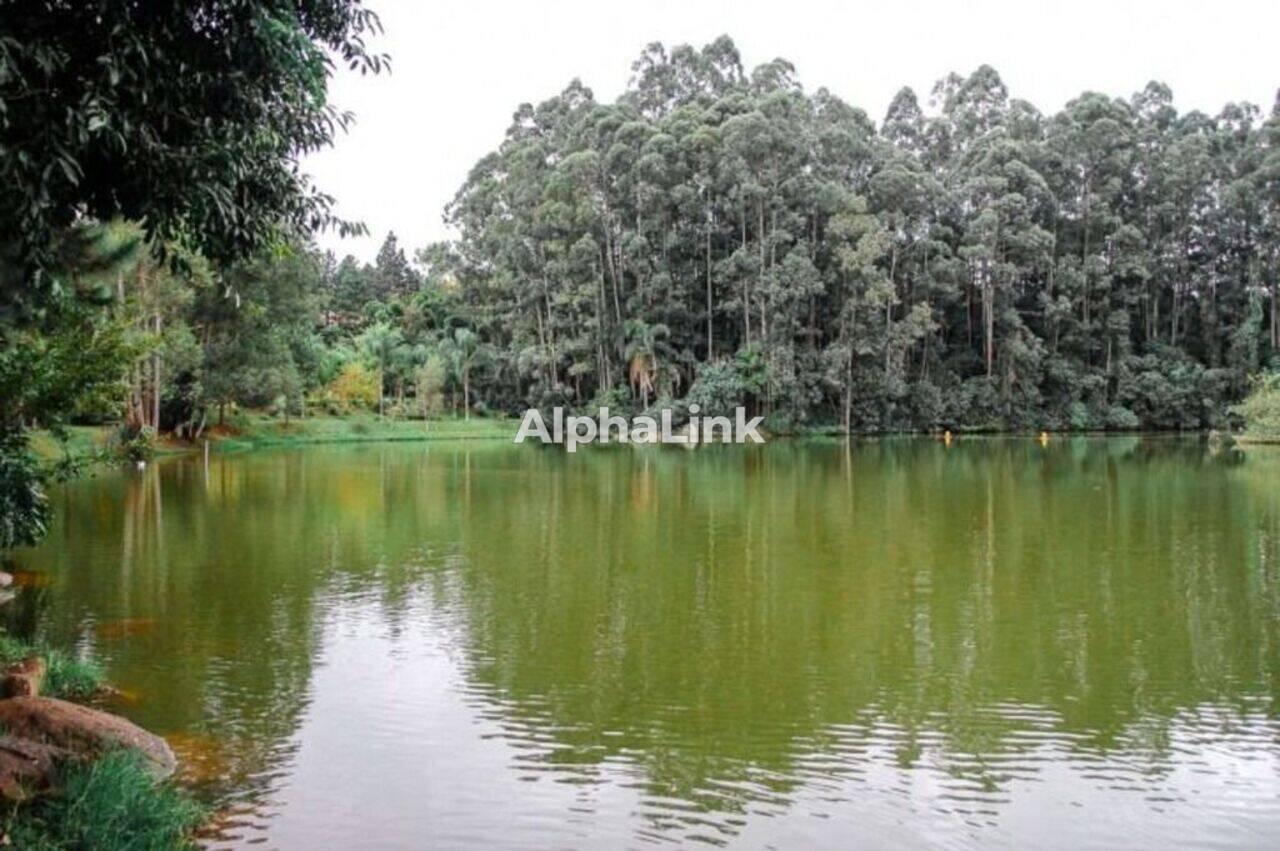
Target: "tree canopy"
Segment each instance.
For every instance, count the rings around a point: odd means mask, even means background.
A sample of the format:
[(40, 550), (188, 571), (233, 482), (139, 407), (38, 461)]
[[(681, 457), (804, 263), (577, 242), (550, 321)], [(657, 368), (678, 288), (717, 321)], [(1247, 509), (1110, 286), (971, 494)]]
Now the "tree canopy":
[[(296, 157), (342, 125), (322, 92), (331, 59), (378, 70), (362, 39), (377, 23), (355, 3), (254, 3), (140, 7), (106, 0), (86, 29), (100, 34), (113, 15), (138, 27), (163, 68), (193, 76), (165, 95), (161, 78), (116, 86), (86, 78), (92, 39), (42, 47), (38, 20), (25, 39), (0, 38), (0, 136), (12, 200), (0, 328), (0, 488), (0, 548), (43, 526), (37, 480), (22, 449), (27, 425), (122, 419), (130, 432), (169, 430), (191, 437), (243, 405), (301, 417), (314, 409), (398, 416), (608, 405), (619, 412), (696, 404), (709, 415), (743, 405), (776, 430), (821, 427), (857, 432), (942, 429), (1184, 429), (1228, 426), (1270, 404), (1280, 351), (1280, 100), (1268, 115), (1250, 103), (1228, 103), (1217, 115), (1176, 111), (1170, 90), (1157, 82), (1126, 98), (1086, 92), (1052, 115), (1012, 96), (991, 67), (939, 80), (925, 100), (903, 88), (879, 123), (824, 89), (807, 92), (785, 59), (747, 71), (727, 37), (701, 48), (649, 46), (636, 62), (630, 87), (613, 103), (601, 103), (577, 80), (543, 103), (520, 105), (502, 142), (477, 162), (445, 213), (458, 238), (414, 250), (389, 233), (371, 264), (318, 252), (307, 235), (330, 214), (296, 171)], [(58, 144), (35, 145), (35, 119), (14, 107), (43, 79), (125, 100), (106, 126), (87, 120), (89, 105), (56, 113), (93, 129), (67, 175)], [(205, 37), (201, 8), (231, 41), (175, 53), (182, 25)], [(129, 39), (106, 40), (94, 56), (130, 67)], [(181, 90), (192, 100), (183, 106), (171, 127), (158, 106)], [(78, 21), (82, 6), (35, 4), (50, 18)], [(98, 154), (95, 132), (139, 134)], [(49, 140), (66, 131), (51, 108), (41, 112)], [(159, 145), (144, 158), (133, 145)], [(36, 523), (8, 522), (25, 511)]]
[[(114, 400), (128, 425), (156, 429), (173, 375), (191, 375), (190, 362), (200, 356), (186, 326), (165, 324), (214, 273), (331, 224), (349, 233), (360, 227), (334, 218), (330, 198), (311, 186), (297, 165), (301, 156), (331, 143), (350, 118), (327, 102), (327, 82), (338, 61), (362, 72), (382, 70), (386, 58), (367, 49), (365, 37), (379, 29), (378, 19), (357, 0), (86, 0), (0, 0), (0, 360), (0, 550), (37, 540), (48, 524), (41, 472), (26, 451), (26, 430), (34, 424), (52, 428)], [(287, 392), (297, 383), (287, 369), (272, 371), (270, 385)], [(142, 236), (119, 231), (118, 220), (136, 222)], [(163, 271), (142, 256), (173, 261)], [(284, 342), (273, 336), (277, 364)]]
[(1189, 428), (1216, 425), (1280, 347), (1280, 100), (1268, 116), (1251, 103), (1229, 103), (1216, 115), (1177, 112), (1170, 90), (1157, 82), (1126, 98), (1086, 92), (1052, 115), (1012, 96), (990, 66), (939, 80), (924, 105), (910, 88), (897, 93), (880, 125), (824, 88), (808, 93), (784, 59), (745, 71), (733, 43), (724, 37), (703, 48), (649, 46), (634, 65), (631, 86), (615, 103), (602, 103), (577, 80), (542, 104), (520, 106), (502, 144), (478, 161), (447, 212), (461, 236), (449, 251), (464, 318), (498, 353), (483, 397), (504, 408), (631, 397), (679, 404), (689, 396), (755, 407), (777, 426), (829, 423), (864, 431), (932, 428)]
[(299, 156), (329, 145), (350, 117), (327, 102), (326, 84), (336, 59), (362, 71), (380, 71), (386, 58), (367, 49), (365, 37), (379, 28), (378, 19), (357, 0), (157, 0), (141, 4), (131, 0), (5, 0), (0, 38), (0, 229), (6, 269), (5, 296), (9, 303), (29, 297), (42, 280), (65, 271), (56, 253), (62, 233), (78, 220), (123, 218), (140, 222), (153, 246), (182, 243), (214, 261), (229, 261), (270, 243), (283, 231), (307, 232), (330, 224), (350, 230), (355, 226), (333, 218), (330, 198), (310, 185), (298, 168)]

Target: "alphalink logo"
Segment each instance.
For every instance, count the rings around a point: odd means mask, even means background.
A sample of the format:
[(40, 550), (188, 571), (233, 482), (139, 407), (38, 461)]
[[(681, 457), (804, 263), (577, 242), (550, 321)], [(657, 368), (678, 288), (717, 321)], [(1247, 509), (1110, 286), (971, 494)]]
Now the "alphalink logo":
[(673, 426), (673, 412), (669, 409), (662, 410), (658, 419), (648, 415), (639, 415), (629, 419), (620, 415), (611, 415), (607, 407), (600, 408), (597, 415), (566, 415), (562, 407), (552, 408), (550, 428), (540, 409), (528, 409), (513, 442), (520, 443), (533, 437), (546, 444), (563, 444), (569, 453), (575, 452), (579, 445), (595, 443), (656, 443), (682, 445), (710, 443), (763, 443), (764, 439), (758, 430), (763, 420), (759, 415), (748, 419), (744, 408), (736, 407), (733, 419), (723, 416), (699, 417), (700, 407), (692, 403), (688, 409), (688, 424), (679, 427)]

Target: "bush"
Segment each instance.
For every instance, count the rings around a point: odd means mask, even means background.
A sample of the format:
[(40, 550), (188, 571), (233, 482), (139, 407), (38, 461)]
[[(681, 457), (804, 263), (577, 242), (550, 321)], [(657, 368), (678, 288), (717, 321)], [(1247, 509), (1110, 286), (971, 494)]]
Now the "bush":
[(14, 810), (4, 822), (4, 832), (13, 847), (36, 851), (170, 851), (197, 848), (191, 834), (204, 819), (203, 809), (183, 793), (168, 785), (156, 785), (136, 754), (120, 750), (90, 764), (66, 763), (59, 770), (59, 792)]
[(615, 386), (613, 387), (599, 389), (587, 407), (587, 411), (593, 413), (602, 408), (608, 408), (611, 415), (632, 416), (636, 411), (637, 406), (629, 388), (624, 386)]
[(47, 696), (66, 699), (82, 699), (90, 696), (103, 685), (105, 678), (101, 668), (95, 662), (79, 659), (64, 651), (26, 643), (7, 635), (0, 635), (0, 666), (6, 667), (34, 654), (42, 656), (46, 660), (47, 670), (42, 691)]
[(1231, 412), (1243, 418), (1245, 434), (1250, 437), (1269, 440), (1280, 440), (1280, 373), (1269, 373), (1255, 379), (1250, 393), (1243, 402), (1233, 408)]
[(1067, 419), (1070, 429), (1076, 431), (1084, 431), (1090, 429), (1093, 424), (1092, 415), (1088, 405), (1081, 401), (1077, 400), (1072, 402), (1068, 409)]
[(155, 453), (155, 431), (150, 428), (135, 428), (128, 426), (122, 426), (117, 434), (114, 447), (116, 454), (125, 461), (135, 462), (151, 460)]
[(1114, 430), (1137, 430), (1141, 424), (1137, 415), (1132, 411), (1121, 405), (1115, 405), (1109, 408), (1107, 415), (1107, 428)]
[(443, 408), (443, 390), (447, 376), (447, 367), (440, 355), (431, 354), (415, 375), (415, 395), (420, 414), (424, 419), (436, 416)]
[(36, 543), (45, 535), (49, 520), (49, 508), (44, 489), (44, 476), (35, 458), (28, 449), (25, 435), (18, 433), (0, 433), (0, 551)]
[(367, 417), (362, 417), (350, 420), (347, 427), (352, 434), (364, 436), (370, 434), (374, 423)]
[(379, 396), (378, 377), (361, 363), (354, 361), (343, 366), (339, 373), (325, 389), (326, 398), (332, 401), (340, 412), (346, 413), (354, 409), (370, 410), (376, 407)]

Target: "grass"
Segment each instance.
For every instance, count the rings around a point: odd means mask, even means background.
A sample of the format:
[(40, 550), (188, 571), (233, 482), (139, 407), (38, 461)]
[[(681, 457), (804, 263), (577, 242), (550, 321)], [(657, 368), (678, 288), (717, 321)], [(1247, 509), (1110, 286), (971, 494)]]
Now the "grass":
[[(286, 423), (280, 418), (254, 413), (246, 413), (229, 420), (226, 428), (210, 428), (206, 432), (214, 451), (236, 451), (261, 447), (337, 443), (485, 439), (513, 439), (520, 423), (512, 418), (476, 417), (472, 419), (448, 418), (428, 421), (381, 418), (375, 415), (325, 416), (294, 419)], [(71, 426), (66, 444), (60, 444), (49, 432), (34, 432), (31, 446), (38, 456), (50, 463), (68, 458), (88, 463), (103, 458), (117, 426)], [(161, 440), (157, 445), (158, 454), (199, 451), (201, 443)]]
[(29, 644), (7, 635), (0, 635), (0, 666), (7, 667), (33, 654), (41, 655), (47, 663), (47, 671), (40, 693), (50, 697), (74, 700), (88, 698), (103, 686), (105, 679), (102, 669), (95, 662), (79, 659), (62, 650)]
[[(96, 426), (69, 426), (65, 428), (64, 440), (60, 440), (47, 430), (36, 430), (31, 433), (30, 446), (35, 455), (50, 466), (65, 465), (68, 469), (75, 470), (95, 464), (124, 459), (119, 440), (119, 424), (107, 424)], [(192, 450), (189, 444), (162, 439), (154, 444), (153, 450), (156, 455), (183, 453)]]
[(107, 449), (114, 427), (106, 426), (71, 426), (66, 429), (66, 442), (61, 444), (49, 431), (37, 431), (32, 434), (31, 447), (37, 456), (48, 461), (55, 461), (68, 457), (74, 460), (90, 460), (100, 455)]
[(215, 434), (216, 446), (225, 449), (327, 443), (477, 439), (512, 439), (519, 427), (516, 420), (478, 417), (470, 420), (452, 418), (428, 421), (385, 419), (372, 415), (358, 415), (346, 417), (325, 416), (291, 420), (288, 424), (279, 418), (251, 414), (238, 417), (230, 434)]
[[(206, 812), (186, 794), (170, 784), (157, 785), (138, 754), (124, 750), (111, 752), (92, 762), (67, 761), (59, 765), (54, 791), (0, 812), (0, 846), (41, 851), (169, 851), (198, 848), (191, 835), (205, 820)], [(10, 665), (36, 652), (45, 658), (48, 667), (41, 694), (64, 699), (81, 699), (91, 695), (103, 685), (103, 673), (98, 666), (55, 649), (29, 644), (7, 635), (0, 635), (0, 665)]]
[[(54, 792), (14, 806), (0, 814), (0, 845), (38, 851), (168, 851), (197, 848), (191, 834), (205, 820), (205, 811), (183, 792), (168, 784), (157, 785), (138, 754), (117, 750), (91, 762), (68, 761), (60, 765)], [(60, 699), (84, 699), (103, 685), (103, 673), (96, 664), (76, 658), (63, 651), (23, 642), (9, 635), (0, 635), (0, 665), (8, 666), (36, 652), (45, 658), (48, 666), (41, 694)]]
[(68, 762), (59, 767), (58, 791), (11, 810), (1, 822), (5, 846), (37, 851), (170, 851), (198, 848), (191, 835), (207, 814), (185, 793), (168, 784), (156, 785), (136, 754), (119, 750), (91, 763)]

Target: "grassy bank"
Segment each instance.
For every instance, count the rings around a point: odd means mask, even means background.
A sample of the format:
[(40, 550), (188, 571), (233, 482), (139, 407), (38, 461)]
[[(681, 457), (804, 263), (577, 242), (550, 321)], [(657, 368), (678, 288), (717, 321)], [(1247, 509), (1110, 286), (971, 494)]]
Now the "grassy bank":
[[(45, 851), (56, 849), (100, 849), (104, 851), (166, 851), (196, 848), (191, 836), (205, 819), (205, 811), (184, 792), (169, 783), (157, 784), (136, 753), (117, 751), (88, 762), (69, 760), (58, 764), (53, 789), (0, 810), (0, 846)], [(0, 633), (0, 667), (5, 668), (34, 654), (44, 657), (47, 667), (40, 689), (40, 695), (74, 701), (87, 699), (105, 685), (103, 671), (95, 664), (56, 649), (30, 644)]]
[(28, 851), (66, 851), (70, 849), (94, 849), (98, 851), (166, 851), (197, 848), (192, 836), (206, 816), (202, 808), (183, 792), (168, 784), (156, 785), (136, 755), (119, 750), (91, 763), (67, 762), (59, 767), (57, 791), (8, 811), (0, 821), (2, 844)]
[(95, 458), (108, 450), (115, 430), (115, 426), (71, 426), (66, 428), (63, 440), (58, 440), (51, 432), (40, 430), (32, 433), (31, 448), (43, 461), (56, 461), (66, 458), (83, 461)]
[[(200, 451), (206, 438), (214, 451), (237, 451), (261, 447), (337, 443), (485, 439), (512, 439), (518, 429), (519, 420), (479, 417), (469, 420), (449, 418), (429, 421), (384, 419), (369, 415), (315, 417), (288, 421), (261, 414), (248, 413), (238, 415), (224, 426), (208, 428), (199, 441), (178, 440), (163, 436), (155, 444), (155, 452), (160, 455)], [(63, 442), (44, 430), (33, 433), (32, 448), (41, 459), (51, 463), (69, 458), (82, 463), (109, 457), (118, 428), (114, 425), (69, 427)]]
[(518, 420), (477, 417), (471, 419), (409, 420), (384, 419), (369, 415), (345, 417), (326, 416), (292, 420), (286, 423), (281, 419), (264, 415), (248, 414), (239, 416), (224, 429), (212, 429), (208, 434), (214, 448), (223, 451), (261, 447), (334, 443), (483, 439), (513, 439), (519, 425)]
[(62, 650), (25, 643), (7, 635), (0, 634), (0, 668), (6, 668), (32, 655), (39, 655), (45, 659), (47, 667), (41, 691), (45, 696), (71, 700), (85, 699), (97, 692), (104, 684), (104, 673), (95, 663), (77, 658)]
[[(42, 460), (49, 463), (60, 462), (70, 462), (74, 464), (90, 464), (106, 460), (115, 460), (119, 455), (119, 427), (116, 423), (97, 426), (70, 426), (65, 428), (61, 439), (47, 430), (38, 430), (31, 433), (31, 450)], [(189, 443), (162, 439), (154, 444), (153, 450), (155, 455), (178, 454), (191, 451), (192, 447)]]

